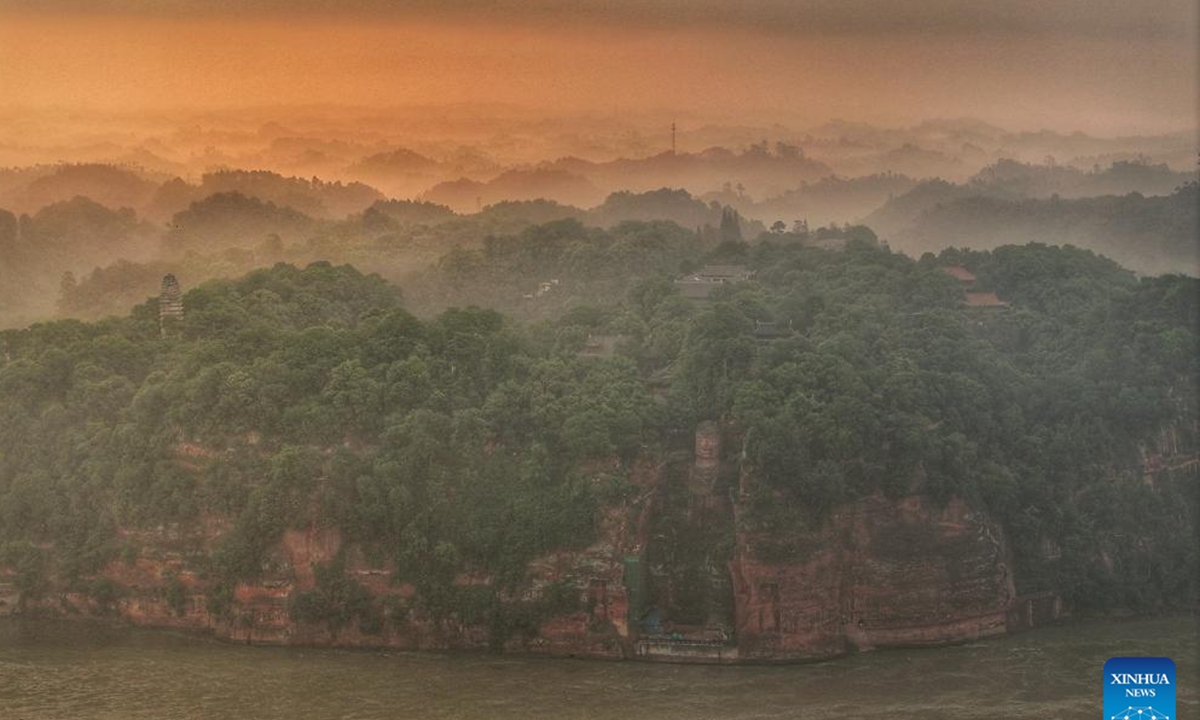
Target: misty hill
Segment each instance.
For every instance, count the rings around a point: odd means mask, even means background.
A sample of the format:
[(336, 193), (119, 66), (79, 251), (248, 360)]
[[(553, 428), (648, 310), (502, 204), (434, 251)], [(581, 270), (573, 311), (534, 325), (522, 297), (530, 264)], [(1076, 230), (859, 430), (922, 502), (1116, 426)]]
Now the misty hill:
[[(713, 239), (722, 223), (723, 206), (698, 200), (682, 190), (663, 190), (644, 194), (616, 193), (591, 212), (546, 200), (497, 202), (476, 213), (461, 215), (440, 204), (407, 200), (378, 200), (363, 212), (335, 221), (316, 219), (290, 208), (238, 193), (219, 193), (194, 203), (174, 216), (162, 238), (160, 255), (144, 255), (141, 264), (113, 263), (107, 255), (90, 264), (59, 267), (49, 276), (55, 282), (42, 285), (42, 307), (48, 317), (57, 301), (59, 310), (72, 316), (94, 318), (115, 313), (156, 288), (154, 278), (170, 271), (193, 282), (215, 277), (227, 277), (278, 261), (305, 263), (321, 260), (348, 262), (397, 282), (421, 273), (452, 248), (479, 248), (492, 236), (513, 236), (531, 227), (568, 219), (592, 227), (608, 228), (629, 221), (673, 221)], [(56, 280), (65, 269), (75, 269), (78, 285), (61, 293)], [(761, 222), (740, 219), (741, 236), (751, 238), (764, 231)], [(161, 188), (187, 198), (194, 187), (174, 180)], [(149, 238), (158, 234), (148, 227)]]
[[(455, 246), (477, 250), (488, 236), (513, 236), (530, 227), (572, 218), (586, 226), (607, 229), (628, 221), (670, 221), (714, 239), (727, 205), (746, 213), (738, 222), (742, 238), (753, 239), (765, 230), (762, 221), (808, 219), (814, 226), (837, 210), (840, 224), (850, 221), (850, 212), (883, 197), (882, 206), (865, 220), (883, 238), (908, 251), (938, 250), (947, 245), (983, 247), (1015, 242), (1072, 243), (1097, 249), (1140, 270), (1175, 269), (1191, 221), (1185, 214), (1178, 228), (1165, 220), (1146, 233), (1136, 229), (1137, 219), (1121, 222), (1098, 210), (1110, 200), (1084, 205), (1108, 219), (1088, 219), (1075, 210), (1052, 221), (1046, 212), (1027, 213), (1028, 208), (996, 209), (1017, 200), (1006, 196), (1016, 193), (1116, 185), (1160, 186), (1180, 175), (1163, 166), (1116, 163), (1101, 172), (1004, 162), (962, 185), (938, 180), (917, 184), (907, 176), (888, 174), (858, 178), (824, 178), (758, 204), (726, 182), (724, 190), (701, 199), (682, 189), (613, 193), (590, 210), (546, 200), (498, 201), (470, 214), (457, 214), (448, 206), (425, 201), (383, 200), (368, 186), (288, 178), (268, 172), (221, 171), (208, 174), (196, 186), (178, 178), (160, 185), (151, 204), (161, 208), (180, 207), (163, 233), (125, 213), (123, 222), (137, 224), (134, 244), (111, 243), (113, 223), (106, 214), (89, 214), (87, 203), (77, 204), (69, 252), (43, 252), (30, 286), (46, 316), (52, 315), (63, 271), (74, 270), (81, 285), (77, 298), (60, 306), (67, 312), (91, 317), (116, 312), (137, 295), (123, 293), (101, 275), (88, 287), (91, 269), (108, 267), (117, 257), (143, 263), (158, 261), (196, 281), (211, 277), (225, 277), (276, 261), (304, 263), (322, 259), (350, 263), (398, 282), (424, 269)], [(334, 220), (311, 216), (289, 205), (234, 191), (193, 199), (203, 188), (242, 187), (299, 205), (324, 208), (325, 199), (364, 209)], [(941, 208), (974, 197), (995, 200), (952, 213)], [(33, 173), (12, 171), (0, 180), (26, 187)], [(1127, 243), (1158, 249), (1134, 259), (1121, 249)], [(162, 257), (149, 252), (158, 234), (164, 235)], [(9, 267), (33, 267), (10, 252)], [(52, 227), (60, 208), (43, 216), (43, 226)], [(1005, 224), (1010, 233), (983, 226), (989, 221)], [(81, 229), (94, 222), (98, 228), (94, 237)], [(1023, 215), (1013, 222), (1005, 220), (1005, 211)], [(1124, 209), (1137, 215), (1136, 197)], [(1164, 252), (1171, 262), (1153, 259)]]
[(490, 236), (477, 248), (456, 247), (438, 260), (435, 273), (420, 275), (409, 280), (407, 295), (415, 308), (426, 314), (446, 307), (475, 305), (499, 309), (523, 317), (554, 317), (581, 303), (607, 307), (626, 294), (637, 279), (656, 275), (672, 277), (687, 267), (695, 266), (714, 243), (669, 221), (627, 221), (606, 229), (586, 226), (574, 218), (527, 227), (517, 234)]
[(1084, 171), (1118, 162), (1166, 164), (1179, 169), (1194, 168), (1196, 148), (1195, 133), (1182, 132), (1152, 136), (1098, 137), (1079, 132), (1064, 133), (1050, 130), (1012, 131), (972, 118), (926, 120), (912, 127), (883, 127), (861, 122), (833, 121), (808, 130), (800, 140), (810, 155), (836, 168), (840, 175), (865, 175), (888, 171), (927, 177), (937, 176), (961, 182), (986, 165), (1005, 159), (1026, 163), (1042, 163), (1054, 157), (1059, 165), (1071, 165)]
[[(346, 166), (358, 161), (366, 154), (380, 151), (379, 143), (365, 143), (345, 137), (300, 136), (291, 134), (287, 130), (268, 123), (259, 130), (258, 136), (271, 141), (262, 150), (247, 157), (244, 162), (258, 168), (274, 170), (281, 173), (306, 177), (314, 175), (325, 178), (342, 178)], [(366, 178), (356, 178), (368, 182)]]
[(141, 259), (154, 251), (156, 237), (154, 229), (139, 220), (131, 208), (111, 209), (84, 197), (76, 197), (70, 200), (54, 203), (43, 208), (29, 218), (22, 217), (18, 246), (23, 245), (30, 260), (41, 266), (77, 271), (117, 258)]
[(217, 194), (235, 193), (299, 211), (311, 217), (334, 219), (359, 212), (384, 197), (378, 190), (358, 182), (343, 183), (339, 181), (325, 182), (318, 178), (307, 179), (285, 176), (269, 171), (221, 170), (203, 174), (199, 185), (191, 185), (177, 178), (160, 186), (146, 210), (146, 214), (152, 217), (165, 219), (187, 208), (190, 204)]
[[(158, 259), (140, 263), (122, 261), (97, 267), (68, 286), (45, 285), (39, 315), (25, 313), (21, 318), (49, 317), (55, 307), (49, 298), (56, 298), (59, 314), (91, 320), (114, 315), (156, 293), (163, 274), (174, 273), (188, 286), (212, 278), (232, 277), (252, 269), (282, 261), (302, 264), (320, 260), (353, 261), (396, 282), (425, 277), (436, 260), (455, 246), (476, 247), (488, 235), (511, 235), (537, 224), (585, 216), (581, 210), (544, 201), (498, 203), (470, 216), (460, 216), (444, 206), (412, 201), (379, 201), (362, 213), (339, 222), (316, 222), (285, 208), (272, 207), (254, 198), (215, 196), (176, 217), (179, 223), (166, 234), (165, 251)], [(16, 325), (19, 317), (7, 322), (0, 313), (0, 324)], [(175, 243), (184, 242), (183, 253)]]
[(485, 206), (478, 212), (467, 214), (457, 214), (447, 206), (424, 201), (394, 200), (377, 202), (361, 216), (362, 232), (401, 243), (416, 235), (437, 236), (443, 248), (458, 244), (476, 244), (483, 238), (491, 234), (515, 233), (531, 226), (567, 219), (584, 220), (589, 214), (582, 209), (548, 200), (503, 201)]
[(443, 205), (414, 201), (389, 201), (375, 205), (360, 216), (332, 226), (309, 246), (310, 255), (348, 260), (390, 279), (400, 281), (410, 273), (420, 273), (450, 249), (457, 246), (477, 247), (490, 236), (518, 233), (532, 226), (567, 219), (584, 219), (585, 213), (580, 209), (545, 200), (506, 201), (487, 206), (478, 213), (459, 215)]
[(10, 207), (17, 208), (12, 201), (16, 195), (22, 194), (27, 186), (36, 179), (52, 174), (56, 166), (40, 165), (33, 166), (0, 168), (0, 197), (7, 198)]
[(383, 223), (392, 223), (396, 226), (419, 224), (431, 224), (446, 221), (456, 217), (456, 213), (447, 206), (429, 202), (393, 199), (377, 201), (364, 211), (363, 221), (365, 225), (376, 227), (384, 227)]
[(167, 179), (136, 167), (89, 163), (0, 170), (0, 205), (21, 212), (33, 213), (48, 205), (81, 196), (112, 209), (133, 208), (142, 216), (163, 222), (192, 203), (218, 193), (236, 192), (281, 206), (287, 206), (314, 217), (339, 218), (361, 211), (384, 196), (379, 191), (360, 182), (326, 182), (316, 177), (309, 179), (289, 177), (271, 171), (226, 169), (203, 173), (198, 183), (190, 183), (179, 177)]
[(415, 195), (445, 178), (448, 171), (437, 161), (406, 148), (400, 148), (364, 157), (345, 168), (345, 173), (349, 175), (381, 188), (393, 196), (410, 196)]
[(218, 193), (196, 202), (173, 216), (164, 244), (169, 252), (181, 254), (186, 251), (213, 252), (226, 248), (248, 248), (258, 246), (276, 235), (282, 242), (289, 243), (308, 238), (317, 227), (317, 220), (289, 207), (283, 207), (235, 192)]
[(947, 247), (993, 248), (1001, 245), (1034, 242), (1056, 245), (1072, 244), (1102, 254), (1140, 273), (1155, 274), (1174, 272), (1200, 274), (1200, 259), (1197, 255), (1197, 234), (1200, 229), (1200, 199), (1194, 181), (1170, 195), (1148, 197), (1136, 194), (1079, 199), (1038, 199), (1008, 200), (979, 196), (965, 197), (938, 204), (922, 212), (904, 229), (885, 236), (895, 246), (910, 252), (935, 251)]
[(903, 174), (885, 173), (861, 177), (849, 178), (835, 176), (804, 184), (781, 195), (755, 203), (722, 198), (745, 214), (769, 224), (780, 219), (790, 226), (794, 220), (805, 219), (812, 225), (825, 225), (835, 222), (839, 223), (856, 222), (894, 197), (907, 193), (918, 185), (918, 180)]
[(773, 147), (764, 140), (739, 151), (721, 147), (712, 147), (697, 153), (676, 153), (666, 152), (644, 158), (614, 160), (609, 162), (593, 162), (577, 158), (564, 158), (553, 162), (551, 166), (584, 176), (598, 187), (609, 190), (647, 191), (663, 187), (682, 187), (698, 194), (719, 188), (726, 183), (742, 184), (750, 194), (761, 197), (782, 192), (802, 181), (813, 180), (833, 174), (830, 166), (806, 156), (803, 148), (779, 141)]
[(51, 290), (46, 284), (47, 277), (31, 270), (31, 249), (21, 240), (19, 220), (15, 214), (0, 209), (0, 327), (25, 325), (48, 313), (51, 308)]
[(438, 162), (407, 148), (399, 148), (386, 152), (380, 153), (366, 157), (350, 166), (349, 170), (361, 174), (380, 174), (385, 176), (395, 174), (405, 175), (414, 174), (426, 174), (438, 168)]
[[(601, 227), (609, 227), (625, 221), (640, 221), (667, 220), (687, 228), (720, 227), (724, 206), (714, 201), (706, 203), (682, 189), (661, 188), (653, 191), (638, 193), (623, 191), (613, 193), (599, 206), (589, 211), (587, 217), (589, 224)], [(765, 229), (761, 223), (740, 218), (741, 232), (744, 237), (754, 237)]]
[[(399, 229), (405, 225), (452, 226), (457, 230), (477, 229), (479, 235), (475, 239), (494, 232), (517, 232), (528, 226), (568, 219), (578, 220), (589, 226), (607, 228), (628, 221), (670, 221), (687, 228), (719, 227), (724, 205), (699, 199), (683, 189), (660, 188), (649, 192), (618, 191), (611, 194), (601, 203), (586, 210), (578, 206), (547, 199), (512, 200), (489, 203), (477, 212), (456, 212), (448, 205), (432, 201), (389, 200), (375, 203), (362, 217), (371, 232)], [(480, 186), (467, 180), (441, 186), (448, 194), (467, 193)], [(743, 236), (752, 237), (764, 230), (764, 225), (755, 221), (742, 219)]]
[(202, 197), (218, 193), (237, 192), (282, 206), (287, 206), (314, 217), (339, 218), (358, 212), (384, 197), (379, 191), (362, 183), (324, 182), (318, 178), (307, 179), (288, 177), (264, 171), (224, 170), (205, 174), (202, 178), (198, 191)]
[(949, 151), (969, 144), (984, 147), (990, 147), (1002, 142), (1007, 133), (1003, 128), (976, 118), (963, 117), (959, 118), (935, 118), (924, 120), (910, 127), (887, 127), (865, 122), (842, 119), (831, 120), (807, 130), (805, 137), (826, 143), (833, 141), (842, 146), (878, 149), (900, 147), (905, 144), (922, 145), (944, 151)]
[(113, 210), (81, 196), (70, 200), (53, 203), (33, 214), (19, 216), (0, 209), (0, 325), (43, 318), (53, 314), (55, 300), (65, 273), (83, 273), (98, 265), (106, 265), (121, 257), (140, 262), (152, 257), (157, 248), (157, 233), (153, 228), (138, 220), (135, 213), (127, 208)]
[(529, 226), (568, 219), (584, 220), (587, 216), (587, 212), (571, 205), (565, 205), (549, 200), (503, 201), (485, 207), (483, 211), (471, 217), (489, 232), (514, 232)]
[[(98, 141), (92, 127), (98, 118), (54, 118), (42, 128), (6, 123), (10, 137), (22, 137), (21, 143), (0, 143), (0, 164), (30, 165), (63, 162), (120, 164), (158, 182), (176, 175), (191, 182), (215, 167), (267, 170), (286, 176), (365, 182), (391, 197), (415, 197), (439, 183), (464, 178), (482, 183), (509, 169), (552, 167), (586, 178), (604, 194), (618, 190), (638, 191), (681, 186), (700, 196), (740, 182), (755, 200), (779, 195), (826, 176), (856, 177), (890, 172), (963, 181), (988, 164), (1005, 158), (1040, 164), (1050, 155), (1060, 164), (1087, 170), (1119, 161), (1165, 163), (1180, 171), (1195, 167), (1195, 132), (1123, 137), (1097, 137), (1083, 133), (1040, 130), (1016, 131), (971, 118), (932, 119), (904, 128), (838, 120), (808, 129), (749, 122), (717, 124), (699, 119), (679, 124), (678, 153), (670, 154), (670, 121), (594, 119), (585, 123), (578, 117), (505, 118), (482, 115), (465, 122), (461, 114), (433, 109), (425, 120), (381, 111), (368, 117), (331, 108), (254, 114), (263, 124), (249, 130), (246, 114), (207, 113), (149, 125), (139, 117), (105, 118), (113, 130)], [(38, 207), (18, 207), (4, 192), (0, 177), (0, 205), (27, 212)], [(98, 192), (78, 188), (73, 194), (85, 194), (107, 205)]]
[[(363, 157), (343, 169), (342, 174), (362, 180), (380, 188), (394, 197), (416, 196), (439, 184), (452, 182), (457, 179), (484, 182), (514, 168), (507, 168), (495, 161), (485, 153), (469, 147), (457, 147), (436, 159), (407, 148), (397, 148)], [(501, 198), (494, 194), (492, 199), (516, 199), (520, 198)]]
[(992, 159), (980, 149), (970, 146), (950, 152), (929, 149), (910, 143), (901, 146), (876, 152), (851, 151), (846, 153), (844, 148), (838, 148), (832, 152), (843, 157), (840, 161), (830, 163), (839, 168), (839, 175), (851, 177), (883, 173), (901, 174), (919, 178), (941, 177), (958, 182), (966, 181), (972, 174)]
[(1008, 198), (1044, 198), (1056, 195), (1066, 198), (1078, 198), (1105, 195), (1121, 195), (1136, 192), (1145, 195), (1169, 195), (1185, 183), (1196, 179), (1196, 172), (1174, 172), (1165, 163), (1153, 164), (1142, 162), (1117, 161), (1102, 170), (1099, 165), (1089, 170), (1055, 164), (1030, 164), (1009, 160), (1002, 160), (985, 168), (972, 177), (969, 184), (985, 193)]
[(910, 128), (887, 128), (859, 122), (833, 121), (809, 130), (802, 142), (812, 155), (835, 167), (842, 176), (871, 175), (883, 173), (901, 174), (916, 177), (941, 177), (957, 180), (964, 180), (991, 159), (998, 148), (1003, 131), (986, 123), (967, 119), (928, 121)]
[(1012, 160), (1001, 160), (982, 169), (965, 183), (953, 183), (939, 178), (923, 181), (908, 191), (890, 198), (882, 206), (865, 216), (864, 220), (883, 235), (892, 235), (904, 230), (922, 214), (940, 204), (975, 196), (1009, 200), (1059, 197), (1072, 198), (1139, 193), (1143, 195), (1169, 195), (1186, 183), (1197, 179), (1196, 172), (1175, 172), (1164, 164), (1117, 161), (1102, 169), (1098, 166), (1088, 170), (1063, 165), (1022, 163)]
[(880, 207), (866, 216), (863, 221), (873, 228), (882, 236), (887, 237), (902, 232), (923, 213), (942, 204), (959, 199), (980, 195), (980, 190), (939, 179), (922, 181), (907, 192), (889, 199)]
[(1030, 162), (1040, 161), (1048, 157), (1083, 168), (1092, 168), (1095, 164), (1106, 165), (1118, 161), (1164, 163), (1176, 168), (1194, 168), (1197, 147), (1195, 133), (1187, 131), (1151, 136), (1096, 137), (1079, 131), (1067, 133), (1048, 130), (1007, 132), (1002, 139), (1001, 157), (1015, 157)]
[(135, 168), (156, 179), (164, 177), (176, 176), (187, 173), (189, 169), (186, 164), (171, 159), (157, 153), (149, 147), (145, 145), (131, 148), (126, 151), (111, 157), (101, 158), (101, 163), (118, 167), (128, 167)]
[(121, 260), (112, 264), (95, 268), (91, 271), (61, 285), (56, 308), (60, 315), (89, 320), (95, 320), (108, 316), (121, 314), (121, 309), (135, 306), (158, 294), (162, 279), (168, 273), (180, 273), (187, 279), (188, 273), (181, 273), (180, 265), (161, 262), (137, 263)]
[(650, 220), (657, 219), (670, 220), (685, 227), (697, 227), (707, 224), (714, 224), (714, 212), (717, 212), (715, 219), (719, 224), (720, 205), (714, 208), (682, 189), (661, 188), (657, 190), (641, 193), (619, 191), (608, 196), (603, 204), (593, 209), (588, 215), (593, 225), (608, 226), (627, 220)]
[(568, 205), (589, 207), (599, 202), (605, 194), (583, 176), (559, 169), (546, 168), (508, 170), (485, 182), (476, 181), (465, 178), (437, 184), (424, 193), (421, 199), (449, 206), (461, 213), (474, 212), (483, 206), (505, 201), (516, 201), (545, 199)]
[(10, 177), (9, 182), (0, 182), (0, 205), (21, 212), (33, 213), (51, 204), (66, 201), (82, 195), (113, 210), (125, 207), (139, 209), (145, 206), (157, 189), (159, 183), (133, 168), (91, 163), (87, 164), (67, 164), (30, 169), (26, 174), (12, 171), (0, 171)]
[(1022, 163), (1012, 160), (1001, 160), (985, 167), (961, 185), (941, 179), (918, 181), (910, 175), (887, 173), (858, 177), (827, 177), (759, 202), (729, 187), (703, 197), (736, 207), (744, 214), (769, 224), (779, 219), (789, 224), (796, 219), (807, 219), (812, 225), (863, 221), (886, 235), (903, 229), (921, 213), (940, 203), (975, 195), (1012, 199), (1025, 198), (1048, 198), (1054, 195), (1074, 198), (1137, 192), (1147, 195), (1166, 195), (1195, 177), (1195, 173), (1173, 171), (1165, 164), (1118, 161), (1105, 168), (1082, 169), (1067, 165)]

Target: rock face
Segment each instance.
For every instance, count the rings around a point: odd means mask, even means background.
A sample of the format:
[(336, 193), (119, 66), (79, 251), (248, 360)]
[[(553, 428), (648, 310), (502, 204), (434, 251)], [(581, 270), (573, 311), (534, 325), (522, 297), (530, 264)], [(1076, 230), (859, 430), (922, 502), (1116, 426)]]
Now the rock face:
[[(409, 650), (486, 650), (498, 648), (485, 621), (464, 621), (454, 617), (430, 618), (417, 610), (416, 589), (388, 567), (371, 566), (356, 547), (345, 546), (336, 528), (288, 529), (272, 552), (258, 580), (236, 584), (222, 610), (214, 607), (213, 598), (219, 590), (196, 570), (230, 530), (230, 523), (220, 518), (206, 518), (193, 526), (119, 532), (129, 553), (109, 563), (94, 580), (119, 589), (101, 601), (92, 593), (56, 591), (25, 603), (22, 611), (63, 616), (118, 619), (144, 626), (206, 631), (225, 639), (247, 643), (355, 647), (386, 647)], [(629, 479), (638, 491), (630, 498), (605, 510), (596, 542), (586, 548), (559, 551), (530, 563), (520, 595), (506, 599), (515, 603), (536, 601), (552, 583), (579, 590), (579, 610), (543, 620), (533, 631), (506, 638), (500, 645), (509, 652), (619, 658), (633, 656), (630, 597), (626, 574), (630, 559), (642, 557), (662, 465), (646, 460), (629, 469)], [(317, 587), (316, 568), (329, 565), (340, 553), (344, 558), (346, 578), (365, 588), (381, 615), (369, 628), (360, 621), (336, 628), (301, 622), (291, 613), (292, 598)], [(0, 616), (15, 611), (21, 603), (8, 572), (0, 567)], [(492, 578), (463, 571), (455, 580), (456, 587), (491, 586)]]
[(535, 637), (511, 638), (505, 649), (542, 654), (618, 658), (632, 656), (632, 640), (636, 637), (640, 602), (636, 569), (647, 545), (650, 519), (655, 510), (656, 495), (662, 479), (662, 464), (643, 463), (634, 467), (630, 480), (638, 490), (637, 496), (620, 506), (608, 509), (602, 518), (599, 541), (582, 551), (557, 553), (533, 562), (529, 568), (529, 594), (536, 595), (540, 589), (552, 583), (569, 583), (583, 592), (582, 610), (574, 613), (550, 619), (541, 624)]
[[(0, 615), (14, 610), (118, 618), (141, 625), (205, 630), (225, 639), (256, 643), (386, 647), (415, 650), (503, 650), (522, 653), (697, 662), (761, 662), (826, 658), (884, 647), (944, 644), (1000, 634), (1059, 614), (1053, 595), (1016, 601), (1004, 537), (998, 525), (956, 499), (943, 506), (917, 494), (895, 502), (878, 495), (836, 508), (821, 525), (765, 535), (748, 529), (734, 487), (739, 483), (737, 463), (721, 460), (721, 429), (708, 422), (697, 429), (694, 453), (671, 460), (647, 457), (627, 470), (635, 493), (603, 511), (597, 541), (586, 548), (559, 551), (531, 562), (521, 587), (502, 602), (536, 604), (551, 588), (579, 594), (575, 610), (539, 619), (536, 624), (506, 637), (494, 638), (486, 620), (423, 616), (414, 587), (387, 565), (371, 565), (357, 547), (345, 546), (336, 528), (288, 529), (269, 557), (258, 580), (222, 590), (197, 572), (231, 526), (226, 518), (206, 518), (192, 526), (121, 532), (127, 552), (90, 581), (115, 590), (104, 593), (51, 592), (22, 604), (9, 571), (0, 567)], [(344, 565), (344, 575), (369, 593), (376, 615), (337, 627), (300, 622), (292, 612), (292, 600), (318, 586), (315, 570), (337, 559)], [(464, 570), (454, 582), (460, 588), (491, 588), (492, 578)], [(695, 588), (706, 589), (707, 605), (680, 610)], [(201, 462), (203, 452), (182, 453), (179, 462)], [(744, 488), (751, 478), (742, 468), (740, 481)]]
[(764, 559), (758, 548), (760, 538), (740, 532), (731, 569), (735, 590), (737, 618), (736, 635), (740, 658), (754, 660), (814, 659), (886, 647), (944, 644), (1005, 633), (1006, 615), (1015, 595), (1001, 530), (987, 518), (974, 513), (959, 499), (940, 509), (930, 499), (915, 495), (896, 502), (876, 496), (839, 508), (821, 528), (796, 532), (784, 540), (790, 556), (786, 561)]

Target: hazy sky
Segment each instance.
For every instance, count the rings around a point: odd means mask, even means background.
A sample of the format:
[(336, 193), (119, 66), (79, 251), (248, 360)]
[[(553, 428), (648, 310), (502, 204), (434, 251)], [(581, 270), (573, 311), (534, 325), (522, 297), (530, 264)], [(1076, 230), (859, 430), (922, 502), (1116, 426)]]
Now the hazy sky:
[(1195, 128), (1197, 107), (1197, 18), (1189, 0), (515, 0), (0, 0), (0, 105), (107, 109), (254, 106), (303, 103), (402, 105), (470, 102), (511, 103), (549, 114), (663, 111), (761, 122), (815, 123), (832, 117), (903, 124), (932, 116), (974, 116), (1012, 127), (1078, 129), (1106, 134)]

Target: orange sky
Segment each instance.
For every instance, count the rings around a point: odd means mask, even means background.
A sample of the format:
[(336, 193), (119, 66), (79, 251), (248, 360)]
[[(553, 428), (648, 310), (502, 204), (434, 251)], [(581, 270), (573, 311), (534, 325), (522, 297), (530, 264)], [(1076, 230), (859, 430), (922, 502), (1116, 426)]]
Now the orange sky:
[[(971, 14), (920, 16), (893, 34), (881, 23), (854, 25), (855, 15), (815, 15), (815, 26), (773, 27), (764, 9), (763, 22), (721, 22), (721, 15), (671, 18), (673, 3), (647, 4), (658, 12), (641, 23), (632, 11), (588, 22), (548, 14), (394, 13), (368, 3), (355, 13), (288, 13), (267, 1), (255, 13), (147, 12), (139, 8), (84, 14), (69, 2), (31, 11), (29, 3), (0, 0), (0, 96), (6, 105), (105, 109), (254, 106), (311, 103), (380, 106), (469, 102), (511, 103), (549, 114), (650, 111), (685, 112), (750, 123), (779, 121), (810, 125), (834, 117), (901, 124), (935, 116), (973, 116), (1012, 127), (1074, 129), (1103, 133), (1174, 130), (1196, 125), (1196, 32), (1188, 23), (1139, 25), (1126, 14), (1074, 32), (1068, 15), (1001, 31), (970, 25)], [(748, 4), (783, 14), (784, 5)], [(846, 0), (849, 5), (869, 6), (864, 0)]]

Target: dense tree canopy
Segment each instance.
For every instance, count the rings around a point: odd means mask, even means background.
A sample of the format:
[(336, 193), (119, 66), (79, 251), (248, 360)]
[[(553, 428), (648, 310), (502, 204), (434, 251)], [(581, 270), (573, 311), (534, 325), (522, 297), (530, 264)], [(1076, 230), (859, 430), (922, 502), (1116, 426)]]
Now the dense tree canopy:
[[(719, 420), (739, 442), (732, 449), (757, 481), (743, 517), (769, 533), (820, 521), (836, 504), (879, 492), (895, 497), (920, 491), (944, 502), (955, 495), (999, 519), (1009, 531), (1023, 588), (1059, 587), (1081, 606), (1155, 608), (1185, 598), (1195, 551), (1184, 528), (1194, 527), (1195, 484), (1175, 482), (1167, 469), (1143, 483), (1145, 457), (1163, 453), (1163, 434), (1175, 431), (1175, 454), (1196, 452), (1197, 280), (1175, 276), (1140, 279), (1088, 251), (1032, 245), (984, 253), (952, 250), (915, 261), (881, 247), (865, 229), (840, 229), (844, 251), (822, 250), (791, 233), (768, 234), (738, 250), (755, 275), (751, 281), (722, 286), (705, 302), (685, 301), (672, 281), (680, 266), (724, 258), (719, 245), (707, 259), (690, 231), (640, 222), (600, 232), (567, 219), (446, 256), (440, 269), (447, 281), (489, 283), (509, 272), (540, 278), (568, 272), (629, 293), (600, 307), (566, 307), (554, 319), (519, 325), (494, 310), (456, 307), (424, 321), (405, 311), (399, 291), (378, 277), (326, 263), (256, 271), (236, 281), (209, 281), (186, 293), (184, 331), (170, 340), (160, 337), (156, 301), (137, 306), (129, 316), (91, 324), (65, 321), (0, 333), (0, 545), (28, 592), (38, 592), (51, 565), (58, 577), (85, 579), (122, 548), (117, 529), (229, 517), (233, 527), (201, 570), (222, 582), (258, 575), (286, 527), (328, 524), (414, 585), (432, 613), (459, 607), (452, 580), (462, 570), (488, 573), (504, 588), (519, 581), (532, 557), (591, 539), (599, 508), (626, 492), (620, 473), (596, 474), (672, 444), (701, 420)], [(295, 612), (337, 624), (364, 613), (361, 596), (330, 567), (311, 594), (295, 598)], [(941, 268), (963, 264), (1012, 307), (991, 311), (963, 309), (961, 286)], [(615, 354), (582, 354), (590, 336), (616, 338)], [(220, 611), (229, 591), (217, 590), (209, 600)], [(1062, 549), (1062, 562), (1047, 559), (1047, 543)]]

